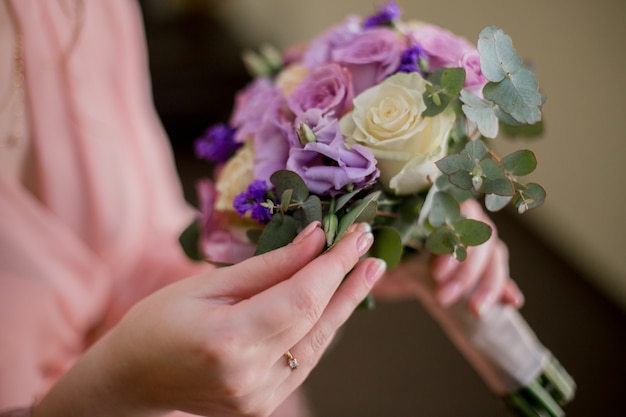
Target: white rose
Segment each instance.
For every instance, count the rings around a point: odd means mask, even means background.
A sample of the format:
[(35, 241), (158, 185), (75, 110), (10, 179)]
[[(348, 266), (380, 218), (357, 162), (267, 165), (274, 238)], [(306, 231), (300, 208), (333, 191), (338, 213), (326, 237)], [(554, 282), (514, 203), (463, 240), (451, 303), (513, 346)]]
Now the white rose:
[(381, 174), (380, 181), (387, 188), (399, 195), (415, 193), (427, 188), (441, 172), (434, 163), (446, 155), (448, 144), (448, 137), (455, 121), (455, 112), (450, 108), (433, 117), (423, 117), (422, 112), (427, 108), (422, 97), (428, 83), (417, 73), (396, 73), (377, 85), (363, 92), (354, 99), (354, 109), (340, 119), (340, 128), (348, 144), (358, 143), (369, 148), (376, 157)]
[(216, 182), (216, 188), (218, 195), (215, 204), (215, 208), (220, 211), (234, 211), (233, 204), (234, 198), (239, 194), (245, 191), (250, 183), (254, 180), (253, 172), (254, 160), (254, 153), (252, 141), (247, 141), (225, 165), (220, 172)]

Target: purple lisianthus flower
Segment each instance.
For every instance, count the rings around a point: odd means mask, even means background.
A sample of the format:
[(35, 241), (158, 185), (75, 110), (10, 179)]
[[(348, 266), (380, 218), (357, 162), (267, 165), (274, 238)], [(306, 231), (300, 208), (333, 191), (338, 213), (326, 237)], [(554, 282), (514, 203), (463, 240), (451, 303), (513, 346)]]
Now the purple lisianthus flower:
[(222, 163), (227, 161), (242, 144), (235, 141), (235, 135), (236, 129), (230, 127), (224, 124), (216, 124), (208, 129), (195, 141), (194, 146), (195, 153), (198, 158), (207, 160), (213, 162)]
[(253, 82), (245, 89), (237, 95), (234, 112), (231, 118), (231, 125), (238, 129), (234, 138), (238, 141), (252, 140), (254, 145), (254, 178), (268, 181), (272, 173), (280, 169), (284, 169), (288, 154), (289, 145), (285, 131), (286, 124), (283, 107), (286, 103), (281, 90), (266, 78), (259, 78)]
[(377, 13), (373, 15), (366, 18), (363, 23), (363, 28), (369, 28), (388, 25), (400, 17), (402, 11), (398, 4), (393, 1), (389, 1), (381, 7), (379, 7)]
[(420, 69), (419, 65), (420, 59), (426, 58), (426, 54), (423, 48), (418, 44), (413, 44), (402, 52), (400, 63), (398, 70), (400, 72), (404, 72), (408, 73), (413, 72), (417, 72), (423, 75)]
[[(318, 139), (323, 135), (327, 143), (320, 140), (301, 146), (292, 146), (287, 163), (287, 169), (294, 171), (301, 176), (311, 192), (321, 195), (328, 194), (334, 196), (345, 192), (348, 187), (362, 188), (372, 184), (380, 174), (376, 166), (376, 159), (370, 150), (360, 145), (354, 145), (350, 148), (346, 147), (344, 139), (339, 130), (337, 119), (327, 116), (318, 121), (318, 125), (311, 127)], [(332, 140), (328, 139), (332, 134)]]
[(351, 105), (353, 94), (351, 75), (349, 71), (334, 63), (329, 63), (321, 66), (312, 68), (310, 72), (290, 94), (287, 100), (288, 105), (290, 109), (294, 114), (298, 115), (312, 109), (318, 109), (325, 113), (333, 112), (339, 116), (347, 106)]
[(270, 209), (262, 205), (267, 199), (267, 190), (268, 190), (266, 182), (262, 180), (254, 180), (248, 187), (246, 191), (241, 193), (236, 196), (233, 202), (233, 206), (238, 214), (242, 216), (249, 212), (252, 219), (264, 224), (266, 224), (271, 218), (272, 213)]
[(302, 55), (302, 64), (307, 67), (311, 68), (322, 65), (331, 61), (331, 52), (337, 47), (351, 42), (357, 35), (363, 31), (359, 18), (355, 16), (349, 16), (340, 24), (326, 31), (316, 38), (312, 40)]
[(230, 121), (230, 125), (237, 129), (235, 139), (240, 142), (253, 139), (256, 133), (267, 120), (268, 114), (268, 108), (276, 107), (278, 102), (282, 101), (282, 94), (279, 88), (274, 85), (268, 78), (257, 78), (245, 88), (236, 95), (234, 109)]

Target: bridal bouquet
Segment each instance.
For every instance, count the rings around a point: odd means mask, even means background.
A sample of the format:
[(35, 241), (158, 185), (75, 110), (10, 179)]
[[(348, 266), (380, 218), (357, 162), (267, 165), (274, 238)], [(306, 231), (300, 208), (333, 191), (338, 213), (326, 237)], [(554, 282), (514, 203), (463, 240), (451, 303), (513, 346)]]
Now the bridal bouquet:
[[(196, 155), (214, 163), (213, 179), (198, 182), (201, 217), (180, 236), (188, 255), (224, 265), (286, 245), (311, 221), (321, 221), (330, 248), (354, 222), (370, 222), (376, 235), (371, 255), (385, 259), (392, 268), (409, 252), (451, 254), (458, 260), (466, 259), (467, 247), (484, 243), (492, 234), (488, 224), (463, 216), (460, 203), (468, 199), (480, 199), (491, 212), (513, 204), (521, 214), (542, 204), (546, 193), (540, 185), (521, 181), (536, 168), (536, 157), (527, 149), (499, 157), (491, 146), (499, 132), (526, 136), (541, 130), (541, 110), (545, 99), (532, 72), (523, 65), (507, 35), (493, 26), (481, 30), (477, 46), (433, 24), (401, 21), (399, 7), (391, 1), (367, 18), (351, 17), (309, 42), (280, 53), (269, 46), (243, 57), (255, 78), (237, 94), (230, 123), (211, 126), (196, 143)], [(505, 399), (510, 408), (523, 416), (564, 416), (561, 406), (574, 396), (574, 382), (536, 337), (516, 309), (500, 305), (478, 318), (464, 306), (444, 309), (435, 300), (428, 282), (420, 299), (492, 390)]]

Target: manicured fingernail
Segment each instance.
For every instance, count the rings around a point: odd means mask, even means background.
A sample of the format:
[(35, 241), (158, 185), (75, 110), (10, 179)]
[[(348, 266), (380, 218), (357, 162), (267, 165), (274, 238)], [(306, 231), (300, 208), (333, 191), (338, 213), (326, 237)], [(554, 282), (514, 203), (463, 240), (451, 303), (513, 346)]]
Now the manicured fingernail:
[(348, 228), (345, 233), (349, 233), (359, 230), (357, 231), (366, 232), (370, 232), (371, 230), (371, 225), (368, 223), (352, 223)]
[(447, 307), (454, 303), (458, 299), (462, 292), (463, 288), (461, 284), (455, 281), (450, 283), (446, 285), (441, 288), (437, 295), (439, 302), (445, 307)]
[(387, 269), (387, 265), (385, 261), (376, 257), (367, 268), (365, 278), (367, 283), (372, 286), (379, 280)]
[(374, 238), (372, 233), (370, 232), (363, 232), (359, 237), (357, 241), (357, 248), (359, 255), (359, 256), (364, 255), (371, 246), (373, 242)]
[(296, 237), (293, 241), (293, 243), (299, 243), (305, 240), (316, 228), (320, 227), (321, 223), (318, 221), (313, 221), (306, 226)]
[(481, 317), (489, 311), (493, 305), (495, 301), (494, 295), (487, 293), (477, 295), (473, 301), (474, 310), (479, 317)]

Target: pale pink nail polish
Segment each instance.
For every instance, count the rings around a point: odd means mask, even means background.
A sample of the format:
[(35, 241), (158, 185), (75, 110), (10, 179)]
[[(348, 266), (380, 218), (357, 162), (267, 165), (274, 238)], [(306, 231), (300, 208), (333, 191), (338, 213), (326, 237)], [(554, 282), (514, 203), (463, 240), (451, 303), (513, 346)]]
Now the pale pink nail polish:
[(373, 234), (370, 232), (365, 232), (360, 235), (357, 241), (357, 249), (360, 256), (365, 254), (372, 244), (374, 239)]
[(372, 263), (369, 265), (365, 275), (366, 282), (372, 287), (382, 276), (387, 269), (387, 265), (385, 261), (381, 259), (374, 259)]

